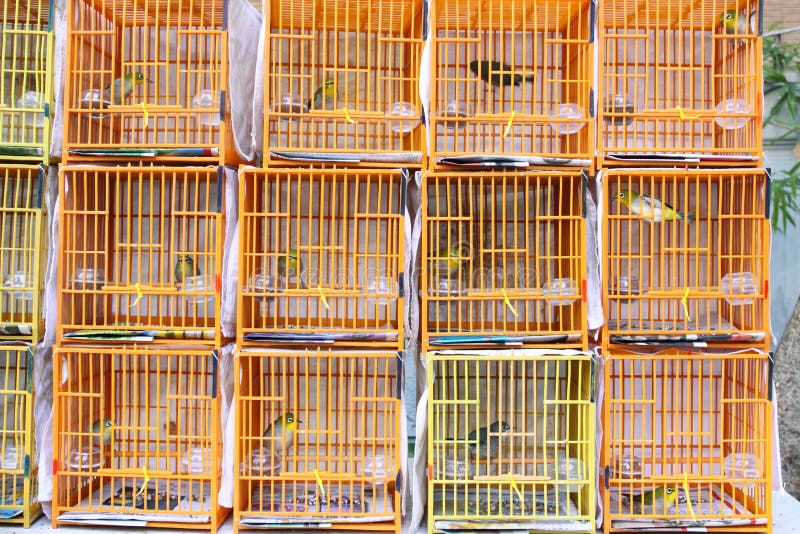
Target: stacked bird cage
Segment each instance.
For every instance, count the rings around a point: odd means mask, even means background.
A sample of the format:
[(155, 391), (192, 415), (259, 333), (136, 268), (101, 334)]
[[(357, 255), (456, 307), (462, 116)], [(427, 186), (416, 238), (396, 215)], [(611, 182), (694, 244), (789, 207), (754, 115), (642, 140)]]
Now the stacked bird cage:
[(179, 340), (218, 346), (221, 339), (219, 317), (224, 218), (222, 212), (223, 199), (221, 170), (211, 167), (105, 167), (73, 165), (61, 168), (58, 283), (59, 308), (58, 337), (61, 343), (88, 339), (103, 340), (115, 339), (141, 342)]
[(49, 158), (52, 90), (53, 38), (50, 0), (1, 0), (0, 5), (0, 27), (2, 31), (2, 46), (0, 50), (0, 143), (0, 160), (47, 164)]
[(217, 503), (222, 454), (220, 420), (220, 405), (217, 351), (202, 347), (144, 348), (133, 346), (103, 347), (87, 345), (57, 348), (54, 354), (54, 425), (53, 501), (52, 516), (54, 525), (90, 524), (100, 518), (125, 518), (126, 524), (153, 527), (217, 529), (226, 515)]
[(759, 0), (694, 2), (690, 0), (663, 2), (641, 2), (637, 0), (600, 2), (599, 31), (599, 63), (598, 140), (601, 163), (605, 165), (632, 164), (670, 159), (733, 165), (756, 165), (762, 160), (761, 113), (763, 107)]
[(357, 349), (339, 350), (327, 348), (296, 350), (249, 348), (241, 351), (236, 359), (237, 437), (235, 467), (239, 490), (236, 496), (234, 518), (239, 528), (278, 528), (301, 524), (314, 528), (357, 529), (400, 533), (400, 464), (406, 447), (399, 441), (401, 409), (399, 371), (401, 367), (398, 352)]
[(423, 112), (419, 93), (419, 70), (424, 41), (424, 0), (317, 0), (302, 2), (291, 0), (275, 0), (267, 3), (264, 82), (264, 160), (271, 166), (320, 160), (374, 167), (421, 166), (425, 133), (420, 121)]
[(0, 453), (3, 459), (0, 468), (0, 525), (16, 523), (20, 524), (25, 528), (29, 528), (32, 522), (41, 512), (41, 506), (38, 502), (37, 493), (38, 470), (35, 457), (33, 409), (33, 347), (18, 345), (5, 345), (0, 352), (0, 400), (2, 407), (0, 414)]
[(124, 0), (66, 2), (67, 28), (63, 158), (67, 161), (104, 160), (119, 161), (145, 159), (169, 162), (188, 161), (223, 164), (232, 154), (228, 124), (229, 104), (226, 96), (228, 75), (227, 33), (225, 17), (226, 3), (222, 0), (143, 0), (132, 4)]
[(0, 412), (0, 478), (0, 524), (19, 523), (27, 528), (42, 510), (37, 497), (37, 472), (34, 455), (33, 389), (33, 357), (35, 344), (40, 341), (42, 334), (41, 306), (44, 247), (44, 227), (41, 201), (45, 172), (41, 166), (10, 165), (0, 168), (0, 270), (0, 341), (3, 345), (0, 355), (0, 402), (4, 408)]
[(605, 376), (604, 445), (601, 466), (604, 471), (604, 532), (639, 531), (647, 529), (723, 528), (727, 531), (770, 532), (772, 491), (771, 474), (772, 443), (771, 358), (766, 352), (751, 349), (731, 352), (722, 350), (690, 351), (681, 349), (636, 347), (641, 350), (616, 349), (606, 355)]
[(242, 174), (240, 184), (239, 325), (241, 342), (263, 344), (281, 343), (303, 336), (310, 342), (334, 341), (356, 345), (384, 345), (397, 350), (403, 347), (402, 330), (403, 296), (401, 292), (404, 255), (404, 191), (407, 173), (399, 170), (246, 169)]
[(430, 392), (428, 407), (428, 531), (433, 532), (499, 527), (538, 532), (552, 530), (594, 533), (595, 497), (594, 363), (591, 354), (583, 352), (523, 349), (511, 351), (480, 351), (460, 350), (436, 351), (428, 354), (428, 381)]
[(589, 167), (594, 155), (592, 140), (594, 136), (592, 90), (593, 71), (594, 9), (592, 0), (547, 0), (532, 2), (519, 2), (515, 0), (466, 0), (457, 2), (431, 3), (432, 38), (431, 59), (431, 152), (437, 162), (444, 163), (483, 158), (513, 157), (541, 165), (563, 165), (569, 163)]
[(747, 344), (769, 349), (769, 308), (768, 304), (770, 232), (767, 177), (763, 170), (614, 170), (607, 171), (603, 179), (605, 274), (604, 284), (608, 324), (604, 337), (606, 344), (647, 342), (713, 342), (717, 344)]
[(425, 217), (422, 232), (422, 305), (423, 344), (427, 346), (462, 345), (491, 342), (531, 345), (560, 345), (585, 349), (588, 343), (586, 331), (585, 196), (588, 176), (580, 171), (564, 172), (528, 172), (494, 171), (469, 174), (437, 171), (426, 174), (423, 181), (422, 211)]

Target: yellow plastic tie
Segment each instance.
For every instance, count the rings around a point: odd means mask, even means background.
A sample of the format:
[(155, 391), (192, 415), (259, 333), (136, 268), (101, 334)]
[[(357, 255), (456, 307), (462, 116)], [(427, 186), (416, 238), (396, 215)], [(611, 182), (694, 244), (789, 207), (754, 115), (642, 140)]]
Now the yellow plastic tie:
[(692, 116), (686, 115), (682, 107), (678, 107), (676, 108), (679, 113), (680, 119), (683, 120), (690, 120), (699, 118), (699, 115), (694, 115)]
[(139, 490), (136, 494), (136, 496), (138, 496), (142, 494), (145, 490), (147, 485), (150, 480), (150, 477), (145, 466), (144, 468), (143, 466), (142, 470), (144, 478), (143, 484)]
[(326, 496), (326, 493), (324, 487), (323, 482), (317, 469), (314, 469), (314, 474), (321, 493), (323, 498), (324, 500)]
[(689, 290), (688, 286), (685, 290), (681, 299), (681, 301), (687, 322), (691, 322), (691, 317), (689, 313), (687, 301), (687, 299), (689, 295)]
[(145, 123), (145, 127), (149, 127), (149, 113), (146, 107), (146, 105), (144, 101), (143, 100), (140, 104), (144, 115)]
[(511, 114), (508, 120), (503, 136), (504, 138), (508, 136), (510, 132), (515, 115), (515, 110), (512, 110)]
[(518, 314), (515, 308), (512, 304), (509, 298), (505, 289), (503, 289), (502, 293), (505, 305), (507, 306), (515, 317), (518, 317)]
[(690, 514), (691, 514), (693, 521), (697, 520), (696, 516), (689, 494), (688, 477), (688, 473), (684, 472), (683, 475), (683, 482), (682, 487), (686, 497), (686, 500)]
[(143, 295), (142, 290), (141, 292), (140, 284), (137, 282), (135, 285), (137, 296), (133, 303), (128, 307), (132, 308), (138, 305), (139, 301), (142, 299)]
[(511, 472), (509, 472), (509, 479), (510, 483), (521, 503), (522, 504), (524, 505), (524, 499), (522, 494)]
[(329, 304), (322, 288), (319, 284), (316, 289), (319, 293), (321, 299), (326, 309), (329, 310), (330, 308)]
[(346, 122), (351, 124), (355, 124), (356, 122), (357, 121), (353, 120), (348, 111), (346, 108), (342, 108), (342, 110), (344, 113), (345, 118)]

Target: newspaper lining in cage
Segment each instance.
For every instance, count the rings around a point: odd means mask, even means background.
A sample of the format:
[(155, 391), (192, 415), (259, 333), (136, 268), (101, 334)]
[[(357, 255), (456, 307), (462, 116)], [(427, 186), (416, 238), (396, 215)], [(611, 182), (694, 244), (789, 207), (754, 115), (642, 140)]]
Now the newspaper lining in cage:
[(757, 343), (763, 341), (766, 337), (766, 332), (736, 332), (736, 328), (725, 319), (716, 315), (709, 315), (695, 318), (691, 321), (687, 321), (688, 329), (697, 329), (699, 324), (704, 329), (716, 330), (708, 325), (717, 325), (722, 332), (706, 334), (707, 333), (690, 334), (670, 333), (671, 321), (663, 321), (663, 325), (658, 321), (628, 319), (624, 321), (612, 319), (608, 324), (609, 330), (664, 330), (660, 333), (622, 334), (608, 336), (611, 342), (627, 344), (675, 344), (686, 343), (695, 345), (706, 342), (750, 342)]

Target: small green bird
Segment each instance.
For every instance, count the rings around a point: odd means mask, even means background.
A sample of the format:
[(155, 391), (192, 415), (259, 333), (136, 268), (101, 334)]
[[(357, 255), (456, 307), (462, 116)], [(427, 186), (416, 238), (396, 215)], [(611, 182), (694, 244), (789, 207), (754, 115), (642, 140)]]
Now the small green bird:
[[(98, 436), (103, 445), (110, 445), (113, 437), (115, 424), (113, 420), (109, 418), (95, 420), (92, 424), (90, 430), (91, 433)], [(96, 436), (94, 439), (99, 440)]]
[(279, 276), (285, 279), (293, 276), (297, 276), (301, 288), (305, 289), (305, 284), (301, 276), (302, 268), (302, 261), (299, 257), (296, 249), (290, 249), (287, 255), (279, 257), (277, 263)]
[(638, 192), (625, 189), (618, 192), (613, 199), (626, 207), (630, 213), (638, 216), (645, 217), (645, 222), (655, 222), (687, 220), (688, 225), (692, 223), (694, 216), (693, 212), (684, 213), (677, 210), (667, 203), (647, 195), (640, 195)]
[(498, 434), (509, 432), (511, 429), (507, 423), (500, 421), (495, 421), (488, 427), (482, 427), (469, 433), (468, 440), (474, 442), (477, 438), (477, 444), (469, 443), (469, 451), (471, 458), (476, 459), (481, 458), (490, 459), (498, 454), (500, 443), (500, 438)]
[(521, 86), (523, 82), (531, 82), (535, 79), (533, 75), (525, 76), (512, 72), (511, 67), (503, 62), (484, 60), (472, 60), (469, 65), (471, 71), (485, 82), (490, 83), (495, 86)]
[(268, 426), (262, 437), (276, 438), (280, 437), (281, 439), (270, 440), (274, 453), (282, 453), (293, 445), (295, 432), (298, 424), (303, 422), (295, 419), (293, 413), (289, 412), (277, 418)]
[(152, 81), (146, 80), (143, 73), (139, 72), (131, 72), (120, 78), (117, 78), (108, 85), (104, 91), (104, 99), (116, 105), (121, 105), (125, 99), (129, 97), (133, 92), (136, 86), (148, 81), (152, 84)]
[(720, 22), (726, 35), (744, 35), (756, 33), (756, 13), (754, 10), (748, 17), (744, 12), (740, 12), (734, 9), (729, 9), (720, 16)]
[(335, 80), (331, 78), (327, 78), (323, 84), (315, 91), (313, 98), (307, 101), (306, 106), (308, 110), (312, 110), (312, 100), (313, 102), (313, 109), (324, 110), (335, 110), (335, 102), (337, 95)]
[(439, 249), (437, 257), (439, 258), (439, 269), (445, 271), (448, 277), (455, 277), (463, 265), (465, 260), (461, 253), (460, 249), (455, 247), (449, 248), (444, 247), (444, 248)]
[(623, 497), (634, 503), (651, 507), (652, 512), (657, 513), (664, 513), (673, 508), (677, 500), (678, 492), (673, 486), (661, 486), (652, 490), (638, 494), (622, 494)]
[(176, 259), (174, 274), (176, 283), (182, 284), (187, 277), (198, 276), (201, 274), (199, 269), (195, 264), (194, 259), (188, 255), (179, 255)]

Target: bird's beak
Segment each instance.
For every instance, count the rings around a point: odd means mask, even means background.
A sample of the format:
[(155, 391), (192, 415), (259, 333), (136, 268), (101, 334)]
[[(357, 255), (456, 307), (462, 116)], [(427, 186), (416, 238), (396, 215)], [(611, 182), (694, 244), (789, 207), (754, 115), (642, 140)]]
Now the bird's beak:
[(303, 421), (298, 419), (296, 422), (299, 424), (302, 424), (303, 422)]
[(151, 84), (155, 83), (152, 81), (154, 80), (147, 79), (146, 80), (147, 82)]

